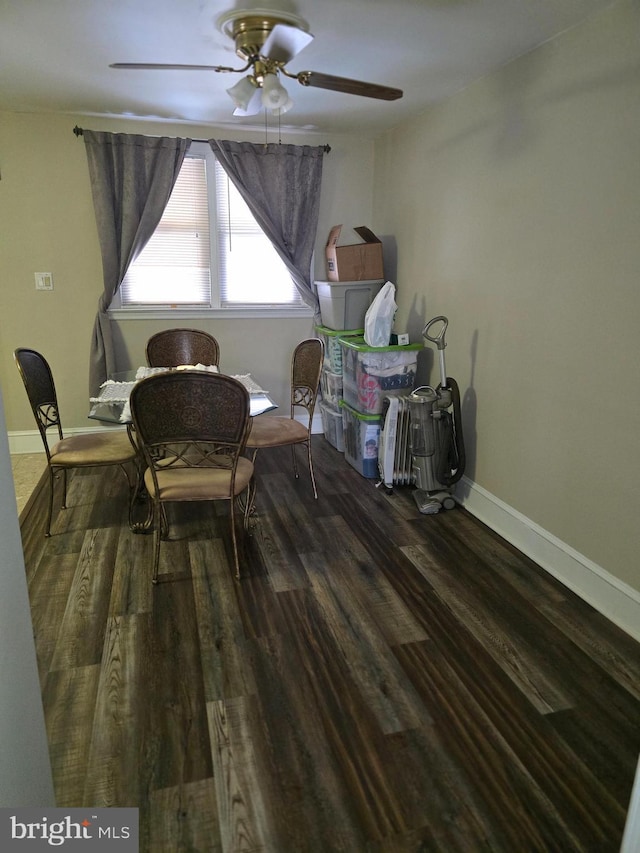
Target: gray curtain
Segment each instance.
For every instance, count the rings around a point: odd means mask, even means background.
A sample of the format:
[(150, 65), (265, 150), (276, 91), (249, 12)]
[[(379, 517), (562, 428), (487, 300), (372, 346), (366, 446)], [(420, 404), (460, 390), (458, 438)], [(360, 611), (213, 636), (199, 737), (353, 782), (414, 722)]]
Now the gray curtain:
[(96, 394), (100, 384), (116, 369), (110, 323), (107, 311), (131, 263), (142, 250), (157, 227), (170, 196), (185, 156), (191, 144), (191, 139), (185, 139), (99, 132), (84, 130), (83, 135), (88, 163), (96, 219), (102, 256), (104, 289), (100, 299), (91, 343), (89, 384), (91, 397)]
[(262, 144), (243, 142), (221, 141), (209, 139), (210, 147), (239, 191), (259, 224), (288, 268), (299, 294), (306, 304), (313, 308), (319, 323), (319, 306), (311, 281), (311, 264), (317, 230), (324, 148), (318, 147), (287, 145), (278, 143)]

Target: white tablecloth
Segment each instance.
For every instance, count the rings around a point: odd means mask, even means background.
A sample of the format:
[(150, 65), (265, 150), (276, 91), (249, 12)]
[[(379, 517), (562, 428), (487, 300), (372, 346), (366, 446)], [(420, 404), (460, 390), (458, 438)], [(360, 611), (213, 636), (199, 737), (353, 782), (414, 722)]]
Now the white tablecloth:
[[(131, 414), (129, 402), (131, 391), (138, 381), (149, 376), (165, 372), (175, 368), (164, 368), (138, 367), (135, 380), (127, 381), (108, 380), (101, 385), (99, 396), (90, 398), (90, 403), (123, 403), (123, 410), (119, 420), (123, 423), (131, 423)], [(253, 380), (250, 373), (232, 376), (245, 386), (251, 395), (263, 395), (267, 392)], [(179, 366), (177, 370), (186, 370), (190, 369), (202, 371), (219, 372), (217, 366), (211, 365), (196, 364)]]

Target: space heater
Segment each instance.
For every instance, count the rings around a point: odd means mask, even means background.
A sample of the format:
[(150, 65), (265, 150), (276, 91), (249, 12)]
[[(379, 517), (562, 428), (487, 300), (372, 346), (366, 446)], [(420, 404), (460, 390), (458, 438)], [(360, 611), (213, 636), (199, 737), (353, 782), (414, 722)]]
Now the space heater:
[(382, 404), (378, 458), (378, 463), (380, 479), (379, 484), (384, 486), (388, 491), (392, 490), (394, 485), (410, 485), (413, 481), (412, 460), (410, 442), (410, 416), (409, 395), (396, 396), (384, 395)]

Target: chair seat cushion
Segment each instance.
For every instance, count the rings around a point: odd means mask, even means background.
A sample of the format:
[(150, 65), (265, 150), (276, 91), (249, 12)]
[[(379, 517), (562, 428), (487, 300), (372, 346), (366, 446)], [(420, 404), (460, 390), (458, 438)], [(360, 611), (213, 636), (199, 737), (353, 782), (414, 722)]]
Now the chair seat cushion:
[(136, 451), (125, 431), (90, 433), (67, 437), (55, 444), (51, 451), (51, 464), (63, 466), (80, 466), (107, 465), (124, 463), (135, 458)]
[[(230, 489), (231, 471), (226, 468), (204, 467), (177, 467), (156, 471), (160, 501), (197, 501), (229, 499)], [(253, 465), (249, 459), (240, 456), (237, 467), (234, 492), (236, 496), (246, 489), (253, 475)], [(144, 477), (145, 486), (152, 497), (156, 497), (152, 472), (147, 468)]]
[(251, 430), (247, 442), (247, 447), (254, 448), (274, 447), (305, 442), (308, 438), (308, 428), (295, 419), (277, 416), (253, 417)]

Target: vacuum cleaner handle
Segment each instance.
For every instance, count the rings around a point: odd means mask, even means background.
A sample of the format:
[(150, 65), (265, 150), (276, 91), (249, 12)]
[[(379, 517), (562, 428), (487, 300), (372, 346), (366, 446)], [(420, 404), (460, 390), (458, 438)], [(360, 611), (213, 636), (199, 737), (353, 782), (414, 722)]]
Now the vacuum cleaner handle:
[[(448, 319), (444, 316), (437, 316), (427, 323), (423, 330), (423, 337), (437, 345), (439, 360), (441, 383), (442, 388), (447, 387), (447, 379), (444, 352), (446, 346), (445, 337), (446, 330), (448, 326)], [(442, 327), (436, 337), (429, 334), (430, 328), (438, 322), (442, 322)]]
[[(422, 336), (437, 345), (438, 350), (442, 350), (446, 347), (445, 336), (446, 330), (448, 326), (448, 319), (444, 316), (437, 316), (430, 320), (423, 329)], [(437, 336), (433, 337), (429, 333), (430, 328), (437, 322), (442, 322), (443, 324), (441, 329)]]

